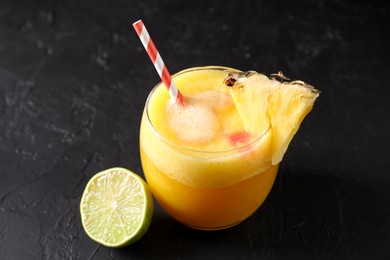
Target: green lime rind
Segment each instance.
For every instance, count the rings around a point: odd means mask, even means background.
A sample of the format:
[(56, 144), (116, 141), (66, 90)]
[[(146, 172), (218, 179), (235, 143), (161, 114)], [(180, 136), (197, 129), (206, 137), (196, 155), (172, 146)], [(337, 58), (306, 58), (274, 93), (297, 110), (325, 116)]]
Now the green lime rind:
[(153, 198), (148, 186), (142, 178), (136, 174), (125, 168), (115, 167), (98, 173), (92, 177), (87, 184), (82, 196), (80, 203), (80, 212), (82, 225), (87, 235), (94, 241), (107, 247), (117, 248), (129, 245), (137, 241), (143, 237), (147, 231), (151, 223), (154, 210), (153, 202)]

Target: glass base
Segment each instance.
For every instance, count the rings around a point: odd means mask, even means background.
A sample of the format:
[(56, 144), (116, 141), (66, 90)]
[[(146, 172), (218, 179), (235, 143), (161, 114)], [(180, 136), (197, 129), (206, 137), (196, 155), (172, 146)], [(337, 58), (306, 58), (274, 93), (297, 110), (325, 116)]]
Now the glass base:
[(243, 221), (240, 221), (229, 225), (216, 227), (204, 227), (194, 226), (186, 224), (179, 222), (182, 224), (187, 227), (198, 230), (207, 231), (215, 231), (227, 229), (235, 226), (241, 223)]

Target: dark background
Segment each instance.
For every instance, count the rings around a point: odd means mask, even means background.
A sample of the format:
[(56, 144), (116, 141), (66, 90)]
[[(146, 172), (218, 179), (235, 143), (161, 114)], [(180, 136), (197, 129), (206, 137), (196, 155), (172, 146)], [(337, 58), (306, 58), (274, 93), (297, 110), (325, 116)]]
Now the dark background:
[[(151, 258), (202, 259), (390, 259), (390, 167), (389, 146), (390, 124), (389, 35), (390, 8), (384, 1), (265, 1), (200, 1), (62, 0), (0, 0), (0, 259), (147, 259)], [(202, 65), (223, 65), (245, 70), (253, 69), (268, 74), (282, 70), (287, 76), (309, 82), (322, 92), (312, 112), (302, 124), (283, 161), (274, 187), (265, 203), (252, 217), (236, 227), (224, 231), (206, 232), (191, 230), (177, 223), (157, 207), (149, 232), (139, 242), (122, 249), (111, 249), (100, 246), (88, 238), (82, 228), (79, 213), (79, 202), (86, 183), (95, 173), (113, 166), (127, 167), (143, 176), (139, 156), (138, 139), (140, 118), (148, 92), (160, 80), (131, 24), (142, 18), (171, 72)]]

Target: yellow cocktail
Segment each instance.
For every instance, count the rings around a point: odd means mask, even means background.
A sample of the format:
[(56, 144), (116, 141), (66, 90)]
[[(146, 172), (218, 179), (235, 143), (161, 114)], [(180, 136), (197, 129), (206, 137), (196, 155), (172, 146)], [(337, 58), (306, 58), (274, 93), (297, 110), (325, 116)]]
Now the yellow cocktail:
[(148, 97), (141, 124), (140, 137), (140, 146), (142, 165), (147, 182), (155, 198), (164, 210), (178, 221), (193, 228), (210, 230), (221, 229), (238, 224), (252, 214), (263, 202), (270, 191), (275, 179), (278, 166), (271, 163), (272, 132), (271, 127), (260, 133), (251, 133), (247, 131), (240, 115), (235, 106), (229, 90), (223, 82), (227, 75), (227, 68), (221, 67), (203, 67), (185, 70), (173, 76), (174, 81), (185, 98), (185, 106), (179, 106), (170, 102), (168, 93), (162, 84), (157, 85)]

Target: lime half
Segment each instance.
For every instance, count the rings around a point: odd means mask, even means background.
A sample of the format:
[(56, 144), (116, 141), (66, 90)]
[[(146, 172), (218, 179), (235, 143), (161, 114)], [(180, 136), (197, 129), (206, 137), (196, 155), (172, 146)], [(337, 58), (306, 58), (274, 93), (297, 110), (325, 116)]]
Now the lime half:
[(96, 174), (88, 183), (81, 198), (80, 209), (82, 224), (85, 231), (91, 239), (107, 247), (120, 247), (128, 245), (140, 239), (147, 231), (151, 222), (153, 211), (153, 201), (151, 193), (147, 185), (141, 177), (134, 173), (124, 168), (112, 168)]

